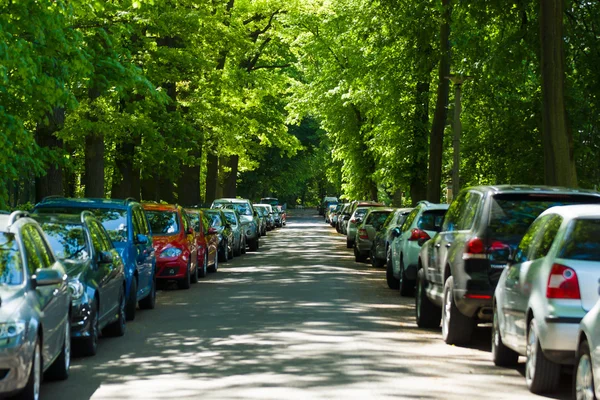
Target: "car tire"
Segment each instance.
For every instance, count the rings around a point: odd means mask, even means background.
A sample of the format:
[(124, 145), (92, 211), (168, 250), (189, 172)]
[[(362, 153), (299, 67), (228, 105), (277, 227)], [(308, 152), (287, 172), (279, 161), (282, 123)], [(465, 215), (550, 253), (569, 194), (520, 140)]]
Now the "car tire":
[(241, 248), (241, 254), (246, 254), (247, 251), (246, 246), (246, 240), (244, 235), (243, 238), (243, 242)]
[(235, 255), (234, 254), (235, 252), (234, 247), (235, 243), (235, 239), (233, 239), (233, 241), (231, 245), (231, 249), (228, 249), (228, 255), (227, 253), (228, 259), (228, 260), (232, 260), (233, 259)]
[(542, 350), (537, 334), (538, 334), (536, 321), (533, 317), (529, 324), (527, 339), (527, 358), (525, 370), (525, 376), (528, 389), (533, 393), (537, 394), (554, 392), (558, 387), (560, 379), (560, 374), (561, 366), (547, 359)]
[(213, 266), (209, 268), (209, 272), (217, 272), (218, 270), (219, 259), (218, 255), (219, 254), (215, 255), (214, 262)]
[(400, 268), (399, 275), (401, 279), (399, 279), (399, 291), (401, 296), (406, 297), (410, 297), (414, 296), (415, 288), (415, 282), (406, 278), (406, 275), (403, 260), (403, 256), (401, 253), (400, 258)]
[(120, 296), (119, 306), (117, 320), (113, 322), (102, 330), (103, 335), (114, 337), (120, 337), (125, 335), (126, 329), (126, 307), (125, 290), (126, 289), (122, 288)]
[(208, 250), (206, 250), (204, 254), (202, 269), (199, 271), (198, 275), (201, 279), (202, 278), (206, 277), (207, 273), (208, 265)]
[(374, 244), (373, 243), (370, 254), (371, 262), (371, 263), (374, 268), (380, 268), (384, 266), (385, 264), (385, 262), (383, 262), (379, 259), (376, 256), (376, 245)]
[(99, 307), (98, 302), (98, 297), (94, 298), (90, 312), (90, 328), (89, 336), (80, 339), (77, 345), (77, 349), (79, 354), (85, 357), (93, 356), (96, 355), (100, 331), (99, 330), (99, 320), (98, 311)]
[(219, 262), (224, 262), (225, 264), (228, 260), (228, 252), (227, 248), (228, 246), (227, 241), (224, 241), (221, 247), (221, 249), (219, 249), (219, 254), (218, 259), (219, 257)]
[(360, 262), (362, 263), (366, 261), (366, 257), (359, 251), (356, 245), (354, 245), (354, 252), (355, 260), (356, 262)]
[(129, 297), (127, 302), (126, 313), (126, 321), (133, 321), (135, 318), (137, 303), (137, 277), (133, 275), (130, 288)]
[(242, 238), (240, 237), (237, 248), (234, 250), (233, 254), (235, 257), (239, 257), (242, 253), (241, 251), (242, 243)]
[(70, 316), (67, 316), (67, 319), (65, 325), (64, 339), (60, 354), (47, 371), (45, 375), (48, 379), (55, 380), (65, 380), (69, 377), (69, 373), (71, 360), (71, 337), (70, 320)]
[(512, 367), (517, 366), (519, 354), (506, 346), (502, 340), (499, 323), (498, 314), (498, 308), (497, 304), (494, 304), (493, 312), (492, 331), (492, 354), (494, 365), (502, 367)]
[(140, 309), (148, 310), (153, 309), (155, 308), (156, 304), (156, 298), (157, 284), (156, 277), (153, 277), (152, 282), (152, 286), (149, 294), (138, 302)]
[(346, 246), (348, 249), (352, 249), (353, 247), (353, 243), (349, 240), (346, 241)]
[(579, 346), (575, 366), (573, 382), (573, 399), (591, 399), (596, 400), (594, 380), (592, 359), (589, 345), (587, 341), (583, 340)]
[(40, 399), (40, 391), (42, 379), (42, 356), (40, 346), (39, 336), (34, 345), (34, 352), (32, 358), (32, 362), (28, 380), (25, 386), (14, 398), (16, 400), (25, 400)]
[(453, 276), (449, 276), (446, 280), (444, 287), (442, 311), (442, 335), (443, 339), (447, 344), (456, 345), (463, 345), (470, 342), (474, 326), (474, 321), (470, 318), (462, 314), (458, 309), (454, 301), (453, 292), (454, 285), (453, 282)]
[(194, 271), (195, 272), (191, 273), (190, 279), (190, 283), (194, 283), (194, 284), (198, 282), (198, 268), (200, 264), (199, 265), (199, 261), (197, 258), (196, 268), (195, 266)]
[(425, 288), (425, 274), (423, 269), (419, 269), (417, 276), (417, 287), (415, 299), (416, 324), (421, 328), (439, 328), (441, 320), (441, 309), (432, 302), (427, 295)]
[(259, 248), (259, 240), (257, 239), (255, 239), (251, 241), (249, 245), (249, 250), (253, 252), (257, 251)]
[(393, 268), (391, 263), (386, 264), (386, 278), (387, 284), (389, 288), (394, 290), (398, 290), (400, 284), (398, 279), (394, 277), (393, 272)]
[(191, 280), (190, 265), (190, 261), (188, 261), (188, 265), (186, 267), (186, 273), (185, 277), (181, 279), (177, 282), (179, 289), (186, 290), (190, 288), (191, 286)]

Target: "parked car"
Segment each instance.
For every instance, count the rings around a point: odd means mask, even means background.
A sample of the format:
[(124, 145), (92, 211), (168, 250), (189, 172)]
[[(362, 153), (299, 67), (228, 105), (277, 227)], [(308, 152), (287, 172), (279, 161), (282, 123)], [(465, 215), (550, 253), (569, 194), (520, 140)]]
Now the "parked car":
[(274, 208), (279, 215), (280, 221), (280, 227), (282, 227), (286, 225), (287, 221), (287, 215), (286, 210), (282, 207), (284, 206), (275, 206)]
[[(218, 257), (218, 262), (227, 262), (231, 253), (231, 246), (233, 242), (233, 232), (227, 219), (222, 210), (223, 209), (209, 209), (204, 211), (210, 222), (210, 228), (215, 230), (219, 238)], [(245, 248), (243, 248), (241, 253), (245, 253)]]
[(419, 256), (422, 245), (441, 230), (442, 223), (449, 206), (446, 204), (433, 204), (425, 201), (418, 204), (414, 210), (409, 214), (401, 228), (396, 229), (392, 234), (394, 238), (390, 247), (391, 257), (391, 263), (387, 267), (386, 275), (388, 286), (393, 289), (399, 289), (402, 296), (409, 296), (413, 295), (415, 286)]
[(355, 262), (365, 262), (370, 253), (376, 233), (380, 231), (389, 215), (394, 212), (394, 209), (390, 208), (373, 207), (368, 209), (363, 220), (358, 227), (354, 247)]
[(503, 185), (499, 186), (483, 186), (464, 189), (452, 203), (445, 217), (440, 233), (425, 244), (420, 252), (417, 279), (416, 312), (417, 324), (421, 327), (438, 327), (442, 319), (442, 336), (448, 344), (461, 344), (469, 342), (474, 326), (479, 322), (492, 321), (493, 309), (492, 297), (499, 278), (508, 263), (511, 254), (533, 221), (546, 209), (558, 205), (600, 202), (600, 194), (593, 192), (538, 186), (522, 186)]
[(382, 267), (387, 263), (389, 247), (393, 239), (392, 232), (395, 228), (399, 228), (403, 223), (408, 215), (412, 210), (412, 208), (401, 208), (395, 210), (388, 218), (385, 222), (382, 228), (376, 235), (373, 241), (373, 245), (370, 257), (373, 267)]
[(329, 207), (330, 205), (339, 203), (338, 202), (338, 198), (337, 197), (325, 196), (321, 202), (320, 206), (319, 207), (319, 214), (320, 216), (324, 216), (326, 211)]
[(266, 198), (261, 198), (260, 203), (261, 204), (268, 204), (274, 207), (278, 205), (279, 205), (279, 201), (277, 198), (269, 197), (264, 197)]
[(156, 292), (156, 259), (152, 243), (152, 237), (149, 224), (141, 204), (131, 198), (123, 200), (111, 199), (77, 199), (58, 197), (48, 197), (34, 207), (34, 212), (40, 214), (51, 213), (80, 215), (83, 210), (90, 210), (101, 223), (109, 235), (125, 266), (125, 274), (127, 283), (126, 292), (127, 299), (126, 316), (129, 321), (135, 318), (136, 310), (138, 303), (141, 309), (151, 309), (155, 308)]
[(198, 235), (192, 227), (187, 215), (180, 206), (175, 205), (153, 204), (148, 203), (143, 205), (145, 212), (150, 224), (153, 237), (153, 244), (156, 255), (157, 270), (156, 275), (158, 279), (163, 281), (176, 280), (180, 289), (189, 289), (191, 284), (198, 282), (198, 265), (204, 258), (203, 249), (198, 247)]
[[(574, 376), (574, 381), (573, 390), (575, 399), (596, 399), (600, 398), (600, 317), (600, 301), (597, 301), (594, 307), (585, 316), (579, 326), (579, 331), (577, 335), (577, 349)], [(598, 248), (595, 242), (593, 251), (595, 260), (598, 261)]]
[(330, 225), (337, 228), (337, 222), (342, 209), (343, 208), (345, 204), (343, 203), (338, 203), (333, 210), (330, 215)]
[(333, 223), (332, 222), (332, 215), (337, 207), (338, 203), (334, 203), (336, 204), (330, 204), (328, 208), (326, 209), (325, 214), (325, 222), (329, 224)]
[(219, 235), (216, 229), (210, 227), (210, 223), (206, 215), (204, 210), (187, 208), (185, 211), (195, 231), (202, 235), (206, 244), (206, 249), (204, 259), (203, 266), (198, 273), (199, 277), (206, 277), (207, 271), (212, 270), (216, 271), (218, 268), (218, 259)]
[(349, 203), (345, 203), (341, 209), (338, 216), (337, 221), (336, 231), (341, 234), (346, 235), (347, 231), (348, 222), (350, 219), (351, 214), (350, 213), (351, 204)]
[(261, 236), (266, 236), (269, 229), (269, 226), (272, 225), (270, 214), (270, 205), (264, 204), (254, 204), (253, 207), (258, 212), (260, 219), (261, 224), (260, 225)]
[(246, 244), (250, 251), (257, 251), (259, 247), (258, 216), (257, 212), (254, 209), (250, 201), (246, 199), (221, 198), (214, 201), (211, 208), (221, 208), (230, 207), (235, 209), (239, 213), (243, 231), (245, 235)]
[(241, 224), (239, 215), (237, 211), (233, 209), (229, 209), (225, 208), (223, 212), (227, 220), (230, 225), (233, 235), (233, 241), (230, 247), (232, 252), (229, 254), (229, 258), (233, 258), (235, 256), (240, 256), (242, 253), (242, 248), (246, 248), (245, 236), (241, 229), (243, 229)]
[(16, 211), (9, 215), (4, 214), (0, 215), (0, 305), (0, 363), (3, 379), (0, 380), (0, 397), (15, 395), (25, 399), (39, 399), (42, 374), (51, 379), (65, 379), (69, 376), (71, 349), (71, 326), (69, 316), (71, 302), (66, 271), (63, 265), (54, 255), (39, 225), (24, 212)]
[(532, 224), (524, 235), (508, 268), (503, 271), (495, 291), (492, 354), (496, 365), (516, 365), (519, 355), (527, 356), (525, 372), (526, 383), (532, 393), (552, 392), (557, 389), (560, 378), (561, 364), (573, 364), (577, 350), (579, 324), (587, 312), (591, 310), (599, 299), (598, 286), (600, 275), (600, 205), (573, 205), (552, 208), (542, 213)]
[(96, 355), (100, 332), (110, 336), (121, 336), (125, 334), (126, 282), (123, 262), (104, 228), (90, 211), (84, 211), (79, 215), (64, 215), (52, 214), (32, 215), (42, 228), (55, 255), (64, 265), (69, 278), (68, 284), (71, 295), (71, 336), (80, 353), (85, 356)]
[(258, 204), (253, 206), (256, 208), (259, 207), (263, 209), (265, 216), (266, 223), (266, 227), (267, 231), (271, 231), (271, 230), (275, 229), (275, 221), (273, 209), (271, 205), (267, 204)]
[(361, 224), (365, 215), (370, 207), (384, 207), (384, 205), (372, 202), (352, 202), (348, 207), (350, 208), (346, 211), (351, 215), (346, 226), (346, 242), (347, 248), (353, 248), (355, 244), (355, 240), (357, 231), (357, 225)]

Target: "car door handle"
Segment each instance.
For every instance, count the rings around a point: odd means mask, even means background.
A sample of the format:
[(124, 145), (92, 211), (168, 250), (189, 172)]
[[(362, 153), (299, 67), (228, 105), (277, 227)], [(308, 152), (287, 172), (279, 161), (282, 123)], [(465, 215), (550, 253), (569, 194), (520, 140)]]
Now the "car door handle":
[(446, 248), (450, 248), (451, 247), (451, 243), (447, 243), (445, 246)]

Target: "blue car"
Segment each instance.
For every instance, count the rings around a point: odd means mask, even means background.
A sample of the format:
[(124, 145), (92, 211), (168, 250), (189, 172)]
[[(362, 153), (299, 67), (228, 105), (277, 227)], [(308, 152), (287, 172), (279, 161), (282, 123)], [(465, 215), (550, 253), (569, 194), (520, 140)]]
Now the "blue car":
[(141, 309), (151, 309), (155, 308), (156, 292), (156, 281), (155, 277), (156, 261), (152, 243), (150, 226), (140, 203), (132, 199), (121, 200), (109, 199), (77, 199), (52, 196), (43, 200), (35, 206), (34, 212), (40, 214), (79, 214), (84, 210), (90, 210), (103, 225), (124, 263), (125, 269), (127, 303), (126, 308), (126, 317), (130, 322), (134, 318), (138, 302)]

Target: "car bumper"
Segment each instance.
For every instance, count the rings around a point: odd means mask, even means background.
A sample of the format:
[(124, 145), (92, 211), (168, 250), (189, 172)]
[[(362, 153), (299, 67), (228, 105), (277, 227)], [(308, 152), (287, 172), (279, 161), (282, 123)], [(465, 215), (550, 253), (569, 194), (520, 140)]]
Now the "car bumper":
[(90, 337), (91, 305), (86, 301), (80, 301), (78, 302), (73, 302), (71, 306), (71, 337), (73, 338)]
[(562, 364), (573, 364), (575, 360), (575, 356), (577, 348), (577, 339), (579, 332), (579, 323), (582, 318), (572, 318), (546, 317), (541, 321), (537, 321), (538, 330), (540, 343), (544, 353), (551, 361)]
[(372, 245), (372, 241), (370, 240), (361, 239), (359, 238), (356, 242), (356, 246), (358, 251), (364, 254), (369, 253), (371, 249)]
[(453, 291), (455, 303), (460, 312), (466, 316), (483, 321), (492, 321), (493, 311), (492, 307), (493, 303), (493, 290), (487, 291), (477, 291), (477, 292), (458, 289), (454, 289)]
[(182, 259), (177, 259), (179, 260), (171, 261), (157, 260), (157, 264), (156, 279), (178, 279), (186, 277), (186, 270), (188, 266), (187, 262)]
[(28, 381), (31, 368), (33, 353), (33, 342), (31, 345), (23, 344), (16, 348), (0, 350), (0, 395), (2, 396), (15, 394), (19, 391), (24, 388)]

